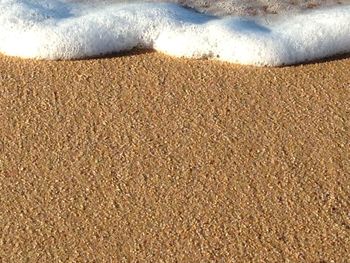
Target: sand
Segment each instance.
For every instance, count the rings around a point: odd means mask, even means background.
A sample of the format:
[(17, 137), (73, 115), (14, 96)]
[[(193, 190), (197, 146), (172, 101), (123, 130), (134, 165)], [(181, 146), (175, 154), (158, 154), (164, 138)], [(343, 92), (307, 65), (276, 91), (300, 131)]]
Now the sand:
[(34, 61), (0, 56), (0, 230), (0, 262), (328, 262), (349, 262), (350, 246), (350, 160), (350, 58), (282, 68), (257, 68), (204, 60), (175, 59), (158, 53), (147, 52), (118, 57), (77, 61)]
[(101, 5), (101, 4), (120, 3), (143, 2), (169, 2), (179, 4), (203, 13), (222, 16), (230, 15), (249, 16), (265, 16), (271, 14), (291, 14), (311, 9), (324, 8), (341, 5), (350, 5), (350, 0), (218, 0), (214, 1), (202, 0), (67, 0), (71, 2), (89, 3)]

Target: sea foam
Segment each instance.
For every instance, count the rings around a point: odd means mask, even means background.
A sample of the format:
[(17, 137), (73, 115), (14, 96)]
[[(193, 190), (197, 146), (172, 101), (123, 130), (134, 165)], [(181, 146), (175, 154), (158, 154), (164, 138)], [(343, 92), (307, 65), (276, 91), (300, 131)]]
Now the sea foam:
[(51, 0), (0, 0), (0, 52), (7, 55), (41, 59), (71, 59), (91, 57), (138, 48), (154, 49), (173, 56), (195, 58), (212, 58), (242, 64), (273, 66), (293, 64), (327, 57), (338, 54), (350, 52), (350, 5), (345, 5), (280, 16), (272, 18), (232, 16), (217, 16), (200, 13), (173, 3), (108, 3), (100, 5), (82, 2)]

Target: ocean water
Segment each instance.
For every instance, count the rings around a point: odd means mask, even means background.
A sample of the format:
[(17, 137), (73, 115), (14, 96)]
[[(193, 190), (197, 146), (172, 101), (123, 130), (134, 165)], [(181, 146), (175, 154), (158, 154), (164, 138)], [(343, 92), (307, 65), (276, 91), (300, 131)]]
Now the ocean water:
[(350, 52), (350, 0), (337, 1), (333, 0), (216, 0), (171, 0), (167, 1), (151, 0), (147, 1), (97, 0), (0, 0), (0, 52), (7, 55), (39, 59), (73, 59), (91, 57), (138, 48), (154, 49), (167, 54), (180, 57), (217, 59), (235, 63), (266, 66), (290, 65)]

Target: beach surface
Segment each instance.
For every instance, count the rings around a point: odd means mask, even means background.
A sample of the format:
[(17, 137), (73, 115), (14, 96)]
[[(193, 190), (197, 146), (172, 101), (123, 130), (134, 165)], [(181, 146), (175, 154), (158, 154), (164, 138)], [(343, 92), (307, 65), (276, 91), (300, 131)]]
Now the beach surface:
[(350, 166), (350, 59), (346, 58), (310, 64), (279, 68), (261, 68), (204, 60), (177, 59), (155, 52), (136, 52), (123, 56), (74, 61), (36, 61), (0, 56), (0, 230), (0, 262), (325, 262), (348, 262), (350, 242), (350, 186), (349, 182)]

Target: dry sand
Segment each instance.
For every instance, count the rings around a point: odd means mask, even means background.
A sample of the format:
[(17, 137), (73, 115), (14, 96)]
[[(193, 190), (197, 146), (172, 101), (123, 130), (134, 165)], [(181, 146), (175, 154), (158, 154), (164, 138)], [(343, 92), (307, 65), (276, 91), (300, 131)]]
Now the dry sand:
[(79, 61), (32, 61), (0, 56), (0, 121), (1, 125), (0, 192), (0, 262), (290, 262), (349, 262), (350, 244), (350, 185), (349, 181), (350, 165), (350, 58), (285, 68), (255, 68), (202, 60), (174, 59), (158, 53), (143, 53), (120, 57)]

